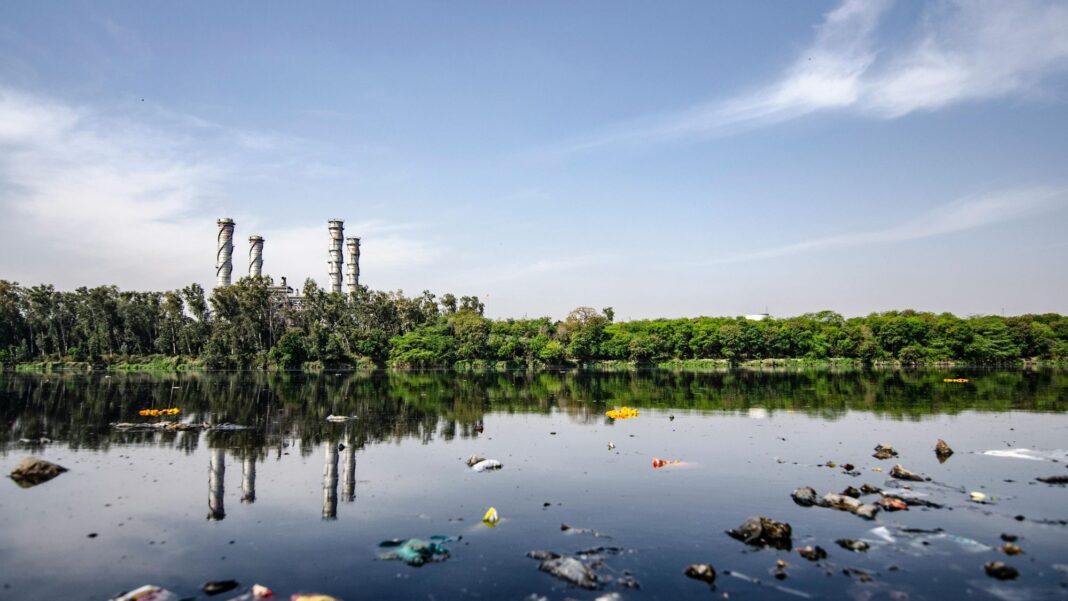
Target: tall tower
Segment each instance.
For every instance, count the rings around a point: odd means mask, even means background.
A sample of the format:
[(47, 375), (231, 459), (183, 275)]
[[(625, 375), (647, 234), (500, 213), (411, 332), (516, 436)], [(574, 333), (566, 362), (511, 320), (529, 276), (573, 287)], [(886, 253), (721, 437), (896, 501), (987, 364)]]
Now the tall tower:
[(262, 274), (262, 267), (263, 261), (262, 257), (264, 241), (263, 237), (256, 235), (252, 235), (249, 239), (250, 246), (249, 251), (249, 276), (254, 277), (260, 277)]
[(342, 294), (342, 289), (343, 248), (344, 229), (343, 220), (337, 219), (328, 220), (328, 228), (330, 237), (329, 250), (329, 274), (331, 286), (332, 293)]
[(346, 283), (350, 295), (355, 296), (358, 292), (360, 268), (359, 269), (360, 247), (360, 238), (354, 237), (345, 239), (348, 253), (348, 263), (346, 266)]
[(217, 221), (218, 228), (217, 247), (217, 261), (216, 265), (217, 281), (217, 286), (222, 287), (229, 286), (231, 282), (232, 268), (233, 234), (234, 234), (235, 222), (229, 218), (222, 218)]

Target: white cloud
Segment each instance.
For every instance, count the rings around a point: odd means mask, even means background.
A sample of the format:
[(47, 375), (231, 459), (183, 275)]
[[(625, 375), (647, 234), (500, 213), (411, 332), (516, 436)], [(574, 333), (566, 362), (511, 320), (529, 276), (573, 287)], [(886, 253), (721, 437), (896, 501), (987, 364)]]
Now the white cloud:
[[(326, 215), (321, 226), (293, 224), (256, 231), (255, 224), (270, 222), (268, 216), (220, 203), (220, 190), (260, 172), (259, 160), (271, 164), (281, 159), (271, 154), (249, 156), (248, 137), (232, 136), (233, 130), (191, 118), (158, 119), (112, 118), (100, 112), (0, 87), (0, 214), (0, 277), (28, 284), (54, 283), (64, 288), (113, 283), (128, 289), (170, 289), (196, 281), (208, 287), (214, 284), (215, 218), (226, 214), (238, 222), (234, 256), (234, 277), (247, 273), (247, 233), (266, 235), (265, 272), (290, 275), (295, 282), (309, 276), (326, 281)], [(365, 252), (361, 262), (372, 270), (395, 270), (432, 263), (441, 251), (431, 243), (404, 235), (409, 226), (370, 221), (349, 226), (350, 235), (363, 235)], [(224, 131), (206, 144), (202, 135), (205, 128)]]
[[(381, 281), (383, 275), (432, 265), (443, 256), (445, 250), (421, 238), (405, 236), (403, 232), (419, 228), (419, 224), (387, 224), (379, 221), (345, 223), (345, 237), (361, 237), (361, 284), (372, 280)], [(301, 286), (305, 278), (312, 277), (322, 286), (327, 285), (327, 253), (328, 241), (325, 219), (322, 225), (280, 228), (241, 228), (245, 231), (265, 236), (264, 255), (264, 273), (277, 277), (286, 276), (290, 285)], [(235, 273), (246, 265), (247, 245), (235, 241)], [(369, 279), (369, 275), (377, 276)]]
[(710, 262), (716, 264), (758, 260), (793, 255), (808, 252), (901, 242), (955, 233), (1014, 220), (1018, 220), (1068, 207), (1068, 188), (1055, 188), (1043, 187), (1014, 190), (976, 197), (964, 198), (935, 208), (899, 225), (884, 229), (821, 237), (721, 258)]
[(1001, 1), (991, 0), (933, 2), (926, 5), (911, 30), (896, 41), (880, 39), (879, 26), (891, 3), (887, 0), (847, 0), (827, 15), (817, 30), (814, 40), (777, 81), (753, 93), (695, 107), (676, 114), (650, 119), (575, 143), (571, 151), (623, 142), (664, 140), (689, 136), (721, 135), (741, 128), (756, 127), (792, 119), (818, 111), (839, 109), (882, 118), (894, 118), (918, 111), (933, 110), (963, 102), (1040, 93), (1043, 80), (1068, 68), (1068, 3), (1054, 1), (1028, 0)]

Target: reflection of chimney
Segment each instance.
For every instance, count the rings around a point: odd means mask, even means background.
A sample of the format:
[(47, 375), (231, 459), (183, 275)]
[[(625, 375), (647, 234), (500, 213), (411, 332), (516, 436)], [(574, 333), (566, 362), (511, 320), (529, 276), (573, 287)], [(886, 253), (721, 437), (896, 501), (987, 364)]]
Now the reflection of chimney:
[(232, 240), (235, 226), (235, 222), (229, 218), (222, 218), (217, 221), (218, 228), (217, 249), (217, 261), (216, 265), (217, 277), (217, 287), (222, 287), (229, 286), (231, 282), (232, 266), (232, 257), (233, 245)]
[(255, 485), (256, 473), (256, 468), (254, 456), (248, 455), (244, 458), (242, 469), (242, 492), (241, 503), (254, 503), (256, 499)]
[(323, 473), (323, 503), (322, 520), (333, 520), (337, 518), (337, 497), (338, 475), (338, 461), (339, 457), (337, 443), (327, 442), (326, 444), (324, 468)]
[(328, 229), (330, 237), (329, 252), (329, 275), (331, 288), (331, 292), (338, 294), (342, 294), (342, 269), (344, 261), (342, 251), (344, 232), (344, 228), (343, 221), (339, 219), (333, 219), (328, 222)]
[(343, 468), (342, 479), (342, 500), (345, 502), (353, 502), (355, 498), (355, 470), (356, 466), (355, 455), (355, 448), (351, 445), (346, 447), (343, 451), (342, 470)]
[(249, 237), (250, 248), (249, 251), (249, 276), (254, 277), (260, 277), (262, 274), (262, 267), (263, 261), (262, 257), (264, 241), (263, 237), (256, 235)]
[(350, 295), (355, 296), (358, 292), (360, 268), (359, 269), (360, 247), (360, 237), (346, 238), (346, 243), (348, 254), (348, 263), (346, 266), (346, 283)]
[(210, 457), (209, 476), (209, 513), (207, 517), (208, 520), (217, 521), (225, 519), (224, 499), (225, 450), (220, 448), (211, 449)]

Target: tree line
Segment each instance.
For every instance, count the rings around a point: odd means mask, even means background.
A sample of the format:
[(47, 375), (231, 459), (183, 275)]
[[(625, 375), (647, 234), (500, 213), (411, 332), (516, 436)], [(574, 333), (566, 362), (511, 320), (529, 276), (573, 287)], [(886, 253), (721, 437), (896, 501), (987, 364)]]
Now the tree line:
[(385, 365), (416, 368), (467, 366), (578, 366), (605, 361), (624, 361), (638, 364), (714, 360), (733, 363), (765, 359), (846, 359), (864, 362), (893, 361), (908, 364), (960, 361), (978, 364), (1001, 364), (1030, 360), (1068, 360), (1068, 317), (1057, 314), (963, 317), (905, 310), (848, 318), (829, 311), (758, 321), (737, 317), (705, 317), (615, 322), (613, 309), (576, 308), (564, 319), (491, 319), (484, 317), (484, 305), (476, 296), (434, 295), (427, 291), (417, 296), (361, 288), (354, 297), (328, 292), (307, 279), (298, 308), (271, 291), (269, 278), (247, 278), (208, 293), (198, 284), (167, 292), (131, 292), (108, 286), (61, 291), (50, 285), (26, 287), (0, 279), (0, 365), (58, 361), (104, 365), (145, 363), (147, 358), (172, 366), (187, 364), (213, 369), (281, 368), (338, 368)]

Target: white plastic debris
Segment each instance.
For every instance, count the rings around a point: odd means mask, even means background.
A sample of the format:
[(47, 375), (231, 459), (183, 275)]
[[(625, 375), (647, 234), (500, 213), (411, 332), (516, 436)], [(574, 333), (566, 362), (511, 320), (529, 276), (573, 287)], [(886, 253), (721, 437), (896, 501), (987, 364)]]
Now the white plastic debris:
[(175, 593), (154, 585), (145, 585), (136, 589), (114, 598), (110, 601), (178, 601), (182, 598)]

